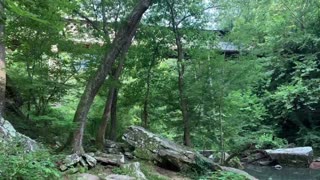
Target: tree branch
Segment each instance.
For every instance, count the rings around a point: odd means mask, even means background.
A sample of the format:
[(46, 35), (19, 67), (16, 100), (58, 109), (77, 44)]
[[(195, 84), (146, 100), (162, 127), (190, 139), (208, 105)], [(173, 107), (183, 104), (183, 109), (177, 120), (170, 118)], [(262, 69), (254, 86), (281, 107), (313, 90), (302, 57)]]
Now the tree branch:
[(74, 14), (75, 13), (80, 16), (80, 17), (85, 19), (88, 23), (90, 23), (93, 28), (98, 31), (101, 32), (101, 30), (94, 21), (90, 20), (89, 18), (78, 11), (76, 10), (74, 10)]

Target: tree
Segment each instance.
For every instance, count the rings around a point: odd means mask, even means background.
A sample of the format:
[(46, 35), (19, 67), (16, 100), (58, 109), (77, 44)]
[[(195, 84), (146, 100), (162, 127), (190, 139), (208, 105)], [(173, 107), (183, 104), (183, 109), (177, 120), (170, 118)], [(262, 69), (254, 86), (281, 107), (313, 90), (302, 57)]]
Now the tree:
[[(221, 14), (226, 14), (227, 19), (231, 19), (228, 27), (231, 32), (231, 37), (242, 42), (244, 49), (248, 49), (249, 55), (254, 55), (257, 62), (263, 63), (263, 77), (260, 82), (254, 90), (259, 97), (264, 100), (268, 115), (264, 122), (264, 124), (274, 129), (277, 135), (286, 138), (289, 142), (293, 142), (304, 145), (313, 145), (313, 147), (320, 147), (318, 140), (320, 136), (318, 129), (320, 125), (316, 119), (319, 119), (319, 92), (318, 83), (320, 78), (319, 69), (319, 48), (318, 44), (319, 40), (319, 1), (298, 1), (294, 0), (289, 3), (286, 1), (247, 1), (239, 2), (226, 0), (230, 3), (226, 11)], [(235, 11), (230, 11), (231, 7)]]
[(107, 51), (103, 59), (103, 60), (95, 74), (89, 79), (85, 89), (82, 95), (79, 103), (74, 117), (74, 121), (76, 124), (76, 128), (71, 136), (72, 144), (72, 152), (80, 154), (84, 152), (82, 145), (83, 135), (87, 119), (87, 115), (94, 98), (104, 81), (107, 76), (110, 72), (111, 68), (115, 61), (121, 54), (125, 54), (128, 50), (131, 44), (132, 39), (135, 34), (142, 16), (152, 3), (151, 0), (139, 0), (124, 24), (120, 29), (112, 43), (111, 49)]
[(162, 18), (169, 22), (169, 26), (174, 36), (175, 41), (174, 44), (177, 49), (177, 60), (178, 82), (179, 98), (180, 104), (180, 108), (182, 115), (184, 133), (183, 137), (184, 141), (184, 145), (188, 146), (192, 146), (191, 139), (191, 129), (190, 122), (189, 105), (188, 98), (186, 94), (186, 88), (185, 79), (184, 79), (187, 61), (186, 62), (185, 53), (186, 53), (183, 41), (184, 36), (183, 29), (199, 26), (199, 22), (201, 18), (204, 13), (205, 9), (202, 1), (193, 0), (183, 1), (165, 0), (162, 6), (158, 7)]
[(0, 2), (0, 117), (4, 117), (3, 116), (5, 101), (5, 95), (6, 79), (5, 60), (5, 22), (4, 5), (4, 1), (2, 0)]
[[(107, 127), (110, 117), (111, 114), (113, 119), (113, 124), (116, 124), (115, 120), (116, 118), (114, 113), (116, 112), (116, 101), (118, 93), (118, 89), (115, 84), (122, 72), (125, 59), (125, 57), (121, 57), (117, 68), (113, 70), (110, 77), (111, 85), (110, 85), (104, 110), (98, 132), (97, 131), (96, 142), (97, 146), (102, 149), (104, 147), (106, 131)], [(113, 127), (111, 129), (115, 128), (117, 127)]]

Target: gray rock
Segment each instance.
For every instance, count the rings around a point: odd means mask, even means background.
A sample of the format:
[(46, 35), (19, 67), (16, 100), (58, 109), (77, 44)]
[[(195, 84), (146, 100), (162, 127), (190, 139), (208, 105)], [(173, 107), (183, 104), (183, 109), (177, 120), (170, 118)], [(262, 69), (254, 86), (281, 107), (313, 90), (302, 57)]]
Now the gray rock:
[[(221, 162), (221, 152), (217, 152), (215, 153), (210, 155), (208, 158), (213, 160), (214, 162), (219, 163)], [(228, 153), (224, 152), (224, 160), (225, 162), (227, 158), (228, 159), (230, 156)]]
[(95, 155), (92, 153), (86, 153), (88, 154), (83, 154), (83, 156), (85, 160), (90, 167), (94, 167), (97, 163), (97, 161), (93, 156)]
[(134, 179), (136, 178), (125, 175), (111, 174), (112, 175), (108, 175), (105, 179), (106, 180), (136, 180)]
[(280, 165), (276, 165), (273, 167), (277, 170), (281, 170), (282, 168), (282, 166)]
[(86, 173), (81, 173), (83, 174), (79, 174), (77, 177), (77, 180), (100, 180), (100, 178), (98, 176)]
[(272, 164), (273, 161), (265, 160), (267, 161), (258, 161), (258, 164), (262, 166), (270, 166), (268, 165)]
[(63, 164), (68, 167), (70, 167), (74, 165), (75, 165), (80, 162), (82, 158), (77, 154), (70, 154), (72, 155), (67, 155), (63, 161)]
[(135, 147), (134, 155), (141, 159), (149, 160), (163, 166), (175, 171), (188, 170), (192, 169), (195, 170), (201, 169), (204, 167), (214, 170), (220, 169), (218, 165), (211, 160), (203, 156), (192, 149), (187, 147), (176, 144), (166, 139), (152, 133), (148, 131), (141, 127), (131, 126), (123, 136), (122, 138), (131, 145)]
[(121, 168), (125, 170), (125, 172), (128, 172), (138, 180), (147, 180), (147, 179), (143, 172), (141, 171), (140, 164), (139, 162), (135, 162), (133, 163), (125, 164), (121, 165)]
[(82, 158), (80, 160), (80, 165), (87, 168), (88, 166), (87, 162)]
[(279, 164), (287, 166), (300, 167), (309, 167), (310, 164), (313, 160), (313, 151), (312, 147), (297, 147), (295, 148), (290, 148), (271, 150), (266, 150), (267, 154), (271, 157), (272, 160), (274, 160), (278, 161)]
[[(95, 153), (94, 152), (90, 152), (88, 153), (84, 153), (92, 157), (96, 156), (95, 155)], [(98, 151), (98, 153), (99, 153), (99, 152)]]
[(217, 152), (213, 150), (202, 150), (198, 151), (199, 153), (208, 158), (212, 155), (216, 154)]
[(10, 122), (5, 120), (2, 117), (0, 120), (0, 138), (4, 139), (8, 139), (16, 137), (17, 132), (16, 131), (14, 127), (12, 126)]
[(63, 164), (59, 166), (59, 168), (61, 171), (65, 171), (69, 168)]
[(25, 151), (26, 152), (33, 152), (39, 149), (39, 144), (34, 140), (16, 131), (9, 121), (5, 120), (2, 118), (0, 118), (0, 142), (5, 143), (10, 143), (8, 144), (17, 143), (22, 144)]
[(118, 166), (125, 163), (125, 160), (124, 155), (116, 154), (110, 154), (100, 153), (95, 156), (95, 159), (99, 162), (106, 163), (104, 164), (118, 165)]

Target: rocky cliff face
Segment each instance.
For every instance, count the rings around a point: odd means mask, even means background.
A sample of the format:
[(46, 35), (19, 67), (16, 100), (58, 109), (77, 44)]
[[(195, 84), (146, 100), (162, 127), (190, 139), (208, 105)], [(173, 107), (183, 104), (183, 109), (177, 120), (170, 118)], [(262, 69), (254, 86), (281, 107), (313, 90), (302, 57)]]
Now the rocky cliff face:
[(34, 140), (16, 131), (15, 129), (10, 122), (1, 118), (0, 121), (0, 143), (14, 145), (22, 145), (22, 146), (25, 150), (25, 152), (32, 152), (38, 149), (39, 148), (39, 144)]

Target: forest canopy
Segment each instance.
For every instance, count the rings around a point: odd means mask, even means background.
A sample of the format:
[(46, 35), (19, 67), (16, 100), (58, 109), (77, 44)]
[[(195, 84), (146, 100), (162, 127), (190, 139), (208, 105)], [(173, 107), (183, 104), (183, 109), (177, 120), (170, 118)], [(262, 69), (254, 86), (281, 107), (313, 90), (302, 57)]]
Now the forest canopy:
[(97, 149), (104, 149), (106, 139), (119, 142), (127, 127), (134, 125), (141, 126), (173, 141), (200, 150), (208, 149), (223, 152), (238, 152), (249, 144), (262, 148), (281, 147), (292, 142), (298, 146), (311, 146), (315, 149), (320, 149), (320, 85), (320, 28), (320, 1), (314, 0), (309, 1), (287, 0), (274, 1), (270, 0), (253, 1), (249, 0), (132, 0), (128, 1), (114, 0), (75, 1), (55, 0), (0, 0), (0, 106), (1, 116), (11, 122), (17, 130), (49, 147), (58, 143), (60, 149), (79, 154)]

